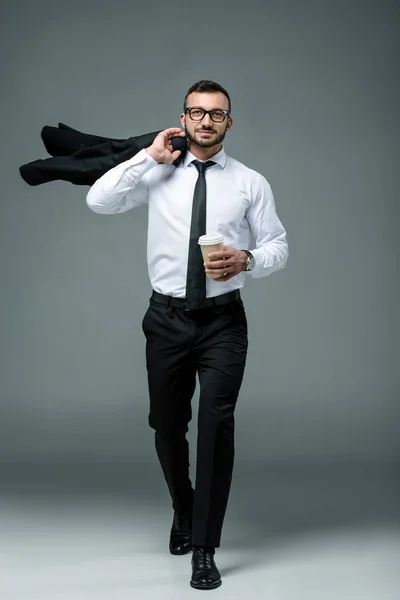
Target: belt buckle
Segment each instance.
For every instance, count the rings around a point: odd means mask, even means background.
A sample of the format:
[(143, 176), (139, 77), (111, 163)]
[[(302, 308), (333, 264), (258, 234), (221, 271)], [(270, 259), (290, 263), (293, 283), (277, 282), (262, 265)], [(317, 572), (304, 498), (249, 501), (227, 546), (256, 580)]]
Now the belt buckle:
[(186, 312), (190, 312), (198, 310), (201, 307), (197, 306), (191, 306), (191, 307), (187, 305), (188, 301), (186, 300), (185, 299), (182, 303), (182, 306)]
[(187, 300), (185, 300), (187, 299), (183, 300), (182, 305), (183, 308), (186, 312), (191, 310), (187, 305)]

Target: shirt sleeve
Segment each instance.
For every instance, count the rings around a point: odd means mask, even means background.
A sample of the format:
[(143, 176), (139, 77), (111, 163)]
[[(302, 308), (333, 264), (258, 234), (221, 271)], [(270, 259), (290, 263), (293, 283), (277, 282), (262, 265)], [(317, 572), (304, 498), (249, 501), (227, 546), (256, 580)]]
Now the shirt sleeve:
[(142, 149), (133, 157), (121, 163), (109, 170), (94, 183), (89, 190), (86, 197), (86, 202), (89, 208), (94, 212), (102, 214), (113, 214), (125, 212), (135, 207), (146, 203), (148, 199), (148, 183), (145, 177), (146, 173), (159, 164)]
[(254, 278), (260, 278), (269, 275), (274, 272), (284, 268), (288, 258), (289, 253), (285, 230), (280, 220), (277, 215), (273, 193), (270, 185), (264, 177), (258, 174), (258, 179), (253, 183), (252, 201), (246, 215), (251, 231), (255, 239), (256, 244), (256, 248), (251, 251), (255, 259), (255, 266), (249, 273)]

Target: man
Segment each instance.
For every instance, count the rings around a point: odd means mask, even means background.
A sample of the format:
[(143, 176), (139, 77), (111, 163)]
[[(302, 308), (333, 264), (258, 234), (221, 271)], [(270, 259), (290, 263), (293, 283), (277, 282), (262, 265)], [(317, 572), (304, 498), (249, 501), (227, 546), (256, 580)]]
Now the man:
[[(212, 589), (221, 585), (221, 578), (214, 559), (216, 548), (220, 546), (221, 533), (230, 489), (234, 458), (234, 412), (244, 372), (248, 344), (246, 316), (240, 292), (247, 274), (257, 278), (269, 275), (285, 266), (288, 256), (286, 233), (277, 215), (271, 187), (263, 176), (226, 155), (222, 143), (232, 125), (231, 104), (227, 91), (214, 81), (200, 81), (192, 86), (186, 95), (180, 120), (184, 130), (171, 128), (159, 133), (150, 146), (107, 172), (94, 183), (87, 195), (87, 205), (95, 212), (105, 214), (121, 213), (148, 202), (148, 233), (147, 256), (149, 275), (153, 291), (142, 325), (146, 341), (146, 360), (150, 401), (149, 424), (155, 431), (155, 446), (171, 497), (174, 512), (169, 544), (171, 554), (184, 554), (193, 550), (191, 586), (198, 589)], [(195, 389), (197, 373), (200, 386), (195, 490), (189, 478), (189, 453), (186, 435), (192, 415), (191, 402)], [(224, 236), (224, 250), (211, 253), (204, 263), (197, 240), (205, 232), (218, 232)], [(177, 167), (171, 166), (181, 153), (174, 150), (170, 138), (186, 135), (188, 143), (187, 153)], [(255, 236), (256, 248), (249, 251), (250, 231)]]

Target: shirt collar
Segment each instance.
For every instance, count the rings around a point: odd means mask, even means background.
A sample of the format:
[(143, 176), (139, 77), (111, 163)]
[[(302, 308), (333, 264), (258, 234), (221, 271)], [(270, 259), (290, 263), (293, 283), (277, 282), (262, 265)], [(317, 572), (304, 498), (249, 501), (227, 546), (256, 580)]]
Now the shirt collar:
[[(223, 168), (226, 166), (227, 158), (224, 148), (222, 147), (220, 151), (208, 159), (218, 164)], [(188, 150), (187, 150), (184, 158), (181, 164), (185, 168), (189, 166), (194, 160), (199, 160)]]

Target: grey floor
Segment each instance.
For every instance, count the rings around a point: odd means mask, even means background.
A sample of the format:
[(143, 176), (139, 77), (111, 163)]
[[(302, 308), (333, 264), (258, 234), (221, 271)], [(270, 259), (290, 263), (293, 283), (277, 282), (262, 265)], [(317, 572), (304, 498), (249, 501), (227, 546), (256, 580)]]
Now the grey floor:
[[(1, 471), (0, 522), (0, 600), (144, 600), (149, 599), (178, 600), (206, 593), (189, 588), (191, 554), (178, 558), (169, 554), (167, 546), (172, 514), (164, 483), (155, 465), (109, 465), (3, 466)], [(241, 465), (235, 472), (221, 546), (215, 555), (223, 580), (222, 587), (207, 593), (222, 599), (321, 600), (400, 600), (400, 504), (395, 470), (387, 466), (347, 466)]]

